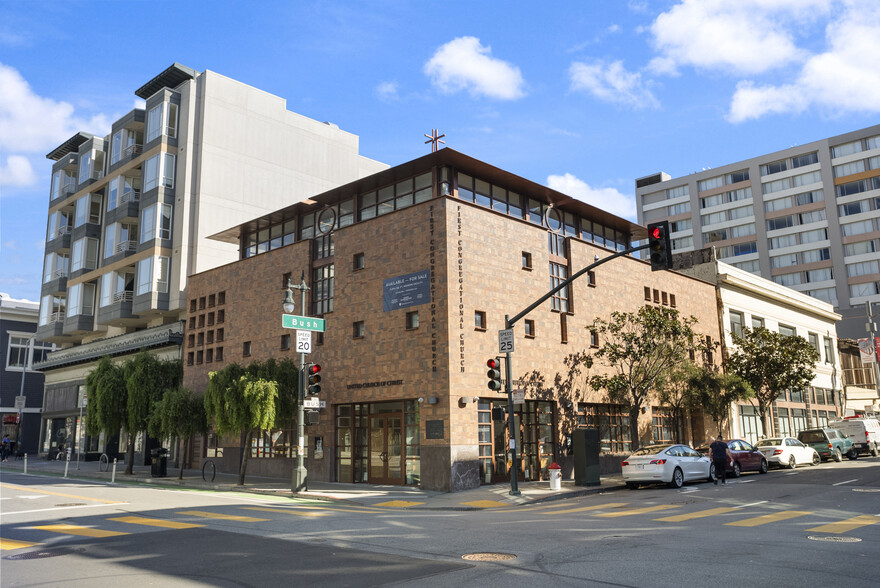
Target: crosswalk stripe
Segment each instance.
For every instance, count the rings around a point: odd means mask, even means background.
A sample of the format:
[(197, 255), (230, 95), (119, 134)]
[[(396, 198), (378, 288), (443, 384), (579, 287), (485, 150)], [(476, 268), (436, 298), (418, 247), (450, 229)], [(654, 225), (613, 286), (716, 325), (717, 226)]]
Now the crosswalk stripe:
[(661, 511), (681, 507), (678, 505), (658, 505), (658, 506), (629, 509), (614, 512), (597, 514), (596, 517), (606, 517), (608, 518), (635, 515)]
[(424, 504), (424, 502), (416, 502), (400, 500), (393, 500), (388, 502), (378, 503), (373, 506), (379, 507), (402, 508), (406, 508), (412, 506), (416, 506)]
[(725, 524), (730, 526), (753, 527), (775, 522), (794, 518), (806, 515), (813, 514), (809, 511), (779, 511), (779, 512), (742, 520), (726, 523)]
[(106, 504), (126, 504), (118, 501), (97, 498), (87, 497), (78, 495), (54, 492), (43, 489), (35, 490), (27, 487), (4, 483), (0, 483), (0, 487), (14, 489), (20, 491), (31, 492), (39, 494), (49, 495), (88, 501), (94, 502), (98, 502)]
[(722, 514), (737, 510), (735, 507), (719, 507), (690, 513), (655, 519), (656, 521), (673, 522), (680, 522)]
[(544, 512), (543, 514), (549, 514), (553, 515), (558, 514), (565, 514), (612, 508), (616, 508), (625, 506), (629, 503), (609, 503), (605, 504), (583, 507)]
[(469, 506), (477, 508), (493, 508), (504, 507), (509, 506), (509, 503), (502, 502), (490, 500), (479, 500), (475, 501), (467, 502), (460, 503), (465, 506)]
[(852, 518), (808, 529), (808, 531), (815, 532), (838, 533), (844, 533), (860, 527), (876, 524), (880, 521), (880, 517), (873, 515), (861, 515)]
[(40, 545), (40, 543), (36, 543), (13, 540), (0, 538), (0, 550), (10, 550), (19, 549)]
[(68, 524), (52, 524), (54, 525), (35, 526), (31, 528), (63, 534), (98, 538), (126, 535), (129, 533), (123, 532), (111, 531), (94, 528)]
[(176, 529), (181, 529), (202, 527), (203, 525), (178, 522), (135, 516), (123, 517), (109, 518), (108, 520), (132, 524), (158, 527)]
[(316, 512), (309, 510), (302, 510), (284, 509), (264, 507), (241, 507), (250, 510), (263, 511), (309, 517), (318, 517), (327, 516), (328, 513), (322, 512)]
[(196, 516), (198, 517), (214, 519), (226, 520), (242, 522), (262, 522), (271, 520), (271, 519), (251, 517), (238, 515), (234, 515), (215, 513), (204, 511), (192, 510), (194, 511), (180, 511), (176, 514), (183, 515)]

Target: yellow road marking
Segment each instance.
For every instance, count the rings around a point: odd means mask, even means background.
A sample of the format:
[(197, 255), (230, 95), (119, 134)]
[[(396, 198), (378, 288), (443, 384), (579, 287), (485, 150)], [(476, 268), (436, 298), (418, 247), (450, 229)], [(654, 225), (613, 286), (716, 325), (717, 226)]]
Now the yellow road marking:
[(399, 500), (387, 501), (389, 502), (378, 503), (373, 506), (379, 507), (383, 507), (404, 508), (424, 504), (424, 502), (415, 502)]
[(691, 513), (660, 518), (654, 520), (658, 521), (675, 522), (679, 522), (722, 514), (737, 510), (739, 509), (732, 507), (720, 507), (718, 508), (709, 509)]
[(33, 489), (28, 487), (0, 483), (0, 487), (15, 489), (16, 490), (49, 495), (65, 497), (104, 503), (109, 504), (125, 504), (122, 502), (103, 499), (85, 497), (83, 496), (54, 492), (50, 491)]
[(610, 508), (616, 508), (625, 506), (629, 503), (608, 503), (605, 504), (583, 507), (560, 510), (543, 512), (543, 514), (549, 514), (553, 515), (558, 514), (565, 514)]
[(506, 506), (509, 506), (509, 503), (505, 503), (491, 500), (479, 500), (475, 501), (467, 502), (461, 504), (466, 506), (470, 506), (480, 508), (494, 508)]
[(19, 549), (40, 545), (40, 543), (34, 543), (0, 538), (0, 550), (10, 550)]
[(775, 522), (812, 514), (810, 511), (779, 511), (779, 512), (733, 522), (725, 523), (730, 526), (753, 527)]
[(601, 513), (594, 516), (599, 517), (606, 517), (608, 518), (635, 515), (661, 511), (681, 507), (677, 505), (659, 505), (652, 507), (647, 507), (631, 509), (607, 513)]
[(837, 533), (843, 533), (857, 528), (874, 524), (880, 522), (880, 517), (872, 515), (861, 515), (852, 518), (833, 523), (831, 523), (808, 529), (808, 531), (816, 532)]
[(181, 529), (201, 527), (204, 525), (193, 524), (135, 516), (129, 516), (125, 517), (110, 518), (109, 520), (133, 524), (159, 527), (177, 529)]
[(67, 524), (53, 524), (55, 525), (36, 526), (31, 528), (64, 534), (99, 538), (125, 535), (129, 533), (104, 530), (93, 528)]
[(293, 510), (264, 507), (241, 507), (250, 510), (264, 511), (278, 513), (289, 514), (308, 517), (320, 517), (325, 516), (329, 513), (307, 511)]
[(177, 514), (194, 516), (206, 518), (236, 521), (243, 522), (261, 522), (270, 520), (272, 519), (261, 518), (215, 513), (204, 511), (192, 510), (194, 511), (183, 511), (177, 512)]

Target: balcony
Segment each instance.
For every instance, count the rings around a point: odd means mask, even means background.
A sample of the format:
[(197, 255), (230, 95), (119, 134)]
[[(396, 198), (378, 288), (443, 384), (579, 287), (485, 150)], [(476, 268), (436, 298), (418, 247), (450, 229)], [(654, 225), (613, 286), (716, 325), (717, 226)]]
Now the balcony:
[(117, 244), (116, 249), (116, 253), (123, 253), (134, 252), (137, 247), (137, 241), (133, 240), (125, 240)]
[(67, 290), (67, 283), (69, 272), (65, 269), (57, 269), (51, 274), (51, 279), (43, 283), (41, 290), (41, 296), (50, 295), (56, 296), (60, 294), (64, 294)]
[(125, 219), (137, 219), (139, 215), (140, 203), (139, 205), (141, 192), (137, 190), (130, 190), (120, 194), (117, 198), (117, 204), (115, 208), (106, 215), (105, 223), (119, 222)]
[(65, 315), (65, 311), (57, 311), (49, 315), (47, 323), (38, 326), (36, 333), (37, 339), (50, 342), (57, 343), (65, 341), (63, 337), (63, 330)]
[(63, 330), (63, 335), (83, 335), (93, 331), (95, 319), (92, 309), (82, 311), (79, 315), (67, 316), (64, 321)]
[(124, 162), (129, 161), (135, 158), (140, 155), (143, 151), (143, 144), (133, 144), (123, 148), (120, 162)]
[(56, 252), (60, 250), (70, 250), (72, 226), (65, 225), (56, 229), (53, 233), (48, 236), (46, 251), (47, 253)]
[(111, 299), (111, 303), (98, 309), (97, 323), (101, 325), (126, 326), (138, 325), (146, 322), (132, 312), (132, 303), (134, 295), (132, 291), (120, 291), (112, 294)]

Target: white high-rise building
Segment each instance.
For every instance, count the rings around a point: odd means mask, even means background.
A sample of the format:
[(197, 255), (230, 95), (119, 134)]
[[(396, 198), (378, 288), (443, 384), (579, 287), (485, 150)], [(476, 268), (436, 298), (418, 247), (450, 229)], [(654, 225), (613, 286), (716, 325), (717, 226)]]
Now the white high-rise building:
[(843, 317), (837, 326), (838, 337), (855, 339), (865, 336), (865, 303), (880, 301), (880, 125), (875, 126), (677, 178), (661, 172), (635, 180), (639, 224), (644, 224), (669, 219), (674, 254), (714, 246), (719, 260), (832, 304)]

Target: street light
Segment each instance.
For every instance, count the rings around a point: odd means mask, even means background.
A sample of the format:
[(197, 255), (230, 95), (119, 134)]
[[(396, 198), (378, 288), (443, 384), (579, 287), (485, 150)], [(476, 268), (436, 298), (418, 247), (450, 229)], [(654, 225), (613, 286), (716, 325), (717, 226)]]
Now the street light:
[[(305, 366), (305, 353), (300, 353), (300, 361), (297, 410), (297, 464), (292, 476), (292, 492), (298, 492), (307, 490), (307, 470), (304, 464), (304, 410)], [(300, 302), (302, 315), (306, 317), (306, 293), (309, 289), (305, 282), (305, 274), (303, 270), (300, 285), (294, 285), (289, 277), (287, 287), (282, 306), (285, 313), (292, 313), (295, 307), (292, 290), (298, 290), (302, 296)]]

